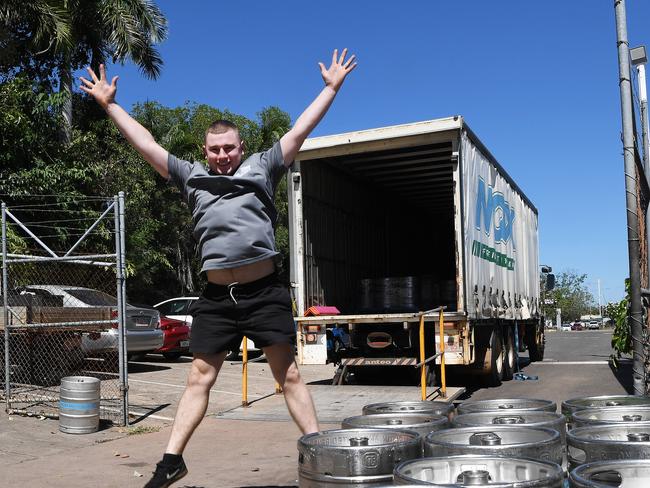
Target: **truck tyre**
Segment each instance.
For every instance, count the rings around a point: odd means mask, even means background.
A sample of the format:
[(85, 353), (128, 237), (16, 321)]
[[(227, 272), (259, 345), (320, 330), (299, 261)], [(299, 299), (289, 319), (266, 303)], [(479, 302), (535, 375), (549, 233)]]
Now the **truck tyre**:
[(515, 350), (514, 335), (513, 328), (509, 326), (504, 327), (503, 340), (503, 357), (504, 361), (503, 366), (503, 380), (508, 381), (512, 379), (516, 368), (517, 355)]
[(489, 362), (490, 366), (486, 380), (488, 386), (499, 386), (503, 379), (504, 354), (503, 353), (503, 339), (500, 328), (495, 326), (492, 331), (490, 336), (489, 349), (486, 351), (489, 356)]
[(543, 326), (540, 324), (527, 325), (525, 339), (529, 354), (530, 362), (538, 361), (542, 361), (544, 356), (545, 342), (545, 338)]

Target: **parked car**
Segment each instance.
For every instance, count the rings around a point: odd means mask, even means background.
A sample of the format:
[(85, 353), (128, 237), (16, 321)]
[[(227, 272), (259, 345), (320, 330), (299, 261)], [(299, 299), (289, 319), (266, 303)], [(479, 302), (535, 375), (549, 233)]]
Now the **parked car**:
[(589, 329), (593, 329), (598, 330), (600, 327), (600, 323), (594, 319), (587, 324), (587, 328)]
[(161, 323), (160, 328), (163, 332), (164, 338), (163, 346), (155, 351), (155, 353), (161, 353), (166, 359), (173, 360), (180, 358), (181, 355), (189, 353), (189, 340), (190, 328), (186, 322), (162, 316), (160, 319)]
[[(127, 356), (152, 352), (159, 348), (163, 345), (163, 333), (160, 327), (160, 315), (156, 310), (132, 306), (127, 303), (126, 308), (126, 338)], [(64, 308), (89, 308), (94, 307), (111, 309), (111, 318), (117, 318), (117, 301), (115, 297), (101, 291), (89, 288), (61, 285), (29, 285), (22, 287), (17, 291), (21, 294), (31, 294), (52, 299), (56, 297)], [(118, 332), (116, 323), (99, 332), (91, 332), (82, 334), (82, 351), (87, 355), (114, 353), (118, 352)]]
[(561, 325), (561, 331), (571, 331), (572, 329), (572, 324), (566, 323), (565, 323)]
[(197, 301), (200, 298), (197, 296), (191, 296), (187, 297), (178, 297), (165, 300), (154, 305), (153, 306), (161, 315), (169, 318), (186, 322), (191, 328), (192, 318), (189, 312), (189, 310), (193, 303)]
[[(165, 300), (154, 305), (153, 306), (161, 315), (169, 318), (183, 321), (187, 323), (190, 328), (193, 320), (192, 316), (189, 312), (192, 304), (198, 300), (199, 296), (189, 296), (185, 297), (177, 297)], [(247, 338), (247, 345), (248, 351), (256, 352), (259, 351), (252, 340)], [(240, 352), (243, 350), (242, 346), (240, 346)]]
[(575, 323), (571, 325), (571, 330), (575, 331), (579, 331), (583, 330), (583, 327), (581, 323), (579, 322), (575, 322)]

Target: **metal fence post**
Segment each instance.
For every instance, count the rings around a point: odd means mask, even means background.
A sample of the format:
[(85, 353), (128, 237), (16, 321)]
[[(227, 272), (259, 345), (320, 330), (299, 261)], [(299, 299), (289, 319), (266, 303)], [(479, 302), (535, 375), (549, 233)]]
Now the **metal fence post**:
[(123, 323), (124, 325), (122, 302), (123, 297), (121, 292), (124, 279), (121, 259), (122, 257), (120, 248), (121, 244), (120, 236), (119, 203), (118, 196), (114, 196), (115, 247), (116, 255), (116, 287), (117, 309), (118, 340), (119, 385), (121, 397), (122, 422), (124, 426), (128, 420), (128, 411), (127, 404), (125, 400), (126, 386), (124, 380), (126, 365), (126, 353), (122, 336), (124, 332)]
[(3, 201), (1, 208), (2, 208), (2, 283), (3, 305), (4, 342), (5, 383), (5, 394), (6, 410), (8, 411), (10, 407), (10, 363), (9, 342), (10, 338), (9, 329), (8, 288), (8, 283), (7, 244), (6, 217), (6, 205)]
[(126, 268), (125, 245), (125, 218), (124, 209), (125, 201), (124, 192), (118, 192), (118, 199), (119, 231), (119, 265), (121, 277), (121, 282), (119, 291), (121, 299), (121, 316), (120, 327), (122, 331), (120, 338), (124, 354), (123, 360), (124, 366), (122, 372), (122, 381), (124, 394), (123, 398), (124, 404), (124, 425), (128, 427), (128, 404), (129, 406), (128, 393), (129, 388), (128, 379), (128, 352), (126, 336)]
[(629, 316), (633, 349), (633, 386), (635, 395), (645, 395), (643, 348), (643, 331), (642, 316), (640, 258), (639, 223), (637, 213), (637, 198), (638, 184), (636, 176), (635, 145), (634, 140), (631, 77), (625, 5), (625, 0), (614, 0), (615, 7), (619, 72), (619, 81), (623, 135), (625, 184), (626, 196), (628, 239), (630, 285), (630, 305)]

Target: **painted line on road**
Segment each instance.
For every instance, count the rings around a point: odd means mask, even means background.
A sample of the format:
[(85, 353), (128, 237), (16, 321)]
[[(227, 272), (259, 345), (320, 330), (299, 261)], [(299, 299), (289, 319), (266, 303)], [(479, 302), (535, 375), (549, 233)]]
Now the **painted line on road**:
[(530, 363), (532, 364), (536, 364), (557, 365), (605, 365), (609, 364), (609, 361), (564, 361), (546, 360), (546, 359), (541, 362)]
[(133, 415), (136, 416), (149, 418), (158, 420), (169, 421), (173, 422), (175, 419), (173, 418), (155, 415), (149, 415), (148, 416), (146, 412), (137, 412), (129, 410), (129, 415)]
[[(129, 383), (135, 382), (138, 383), (151, 384), (153, 385), (166, 386), (179, 389), (184, 389), (187, 387), (184, 385), (179, 385), (159, 382), (155, 382), (142, 380), (129, 379)], [(243, 394), (240, 392), (233, 392), (222, 390), (217, 390), (211, 389), (210, 392), (215, 393), (221, 393), (236, 396), (240, 396)], [(260, 395), (248, 395), (255, 398), (260, 398)]]

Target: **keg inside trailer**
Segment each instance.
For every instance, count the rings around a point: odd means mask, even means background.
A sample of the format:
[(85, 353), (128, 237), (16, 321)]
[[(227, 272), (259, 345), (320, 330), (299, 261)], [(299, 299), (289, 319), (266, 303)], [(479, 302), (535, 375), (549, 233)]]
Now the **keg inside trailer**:
[(453, 416), (455, 409), (452, 403), (438, 401), (399, 401), (395, 402), (387, 402), (370, 404), (363, 407), (362, 412), (363, 415), (370, 415), (388, 413), (423, 413), (436, 415)]
[(452, 420), (452, 424), (457, 427), (478, 427), (505, 426), (505, 425), (525, 427), (538, 427), (555, 429), (559, 432), (563, 443), (565, 442), (566, 424), (565, 418), (562, 414), (543, 411), (511, 410), (505, 412), (491, 412), (473, 413), (458, 415)]
[(506, 399), (479, 400), (471, 401), (466, 401), (459, 405), (457, 410), (459, 414), (474, 413), (489, 411), (527, 410), (534, 411), (541, 411), (556, 412), (557, 408), (556, 403), (550, 400), (538, 399), (531, 399), (521, 398), (517, 399), (510, 398)]
[(613, 407), (595, 408), (584, 410), (580, 410), (573, 413), (570, 418), (571, 428), (584, 427), (590, 425), (603, 425), (612, 424), (616, 425), (650, 421), (650, 406), (631, 407), (623, 406)]
[(628, 460), (624, 461), (602, 461), (585, 464), (576, 468), (569, 473), (569, 484), (571, 488), (610, 488), (614, 487), (627, 488), (646, 488), (650, 486), (650, 461), (642, 460)]
[(650, 422), (640, 422), (640, 423), (617, 425), (599, 425), (576, 428), (567, 433), (567, 453), (569, 468), (572, 469), (580, 465), (602, 460), (637, 459), (650, 459)]
[(99, 427), (100, 380), (94, 377), (80, 376), (71, 376), (62, 378), (60, 388), (59, 415), (59, 431), (74, 434), (83, 434), (96, 432)]
[(598, 396), (575, 398), (562, 402), (561, 408), (564, 415), (569, 416), (576, 411), (591, 408), (598, 408), (620, 406), (634, 407), (645, 406), (650, 406), (650, 397), (645, 396), (625, 395), (608, 395), (606, 396)]
[(395, 485), (417, 484), (442, 485), (448, 487), (481, 486), (498, 486), (498, 488), (561, 488), (563, 484), (563, 472), (559, 464), (528, 459), (506, 458), (495, 456), (453, 456), (446, 458), (426, 458), (404, 462), (396, 467), (394, 473), (394, 481)]
[(369, 415), (365, 415), (350, 417), (343, 420), (342, 425), (343, 429), (372, 427), (373, 428), (406, 429), (414, 431), (424, 437), (431, 432), (451, 427), (447, 416), (438, 415), (426, 413), (390, 413)]
[(559, 432), (553, 429), (512, 426), (493, 426), (489, 427), (474, 427), (450, 429), (432, 432), (424, 438), (424, 452), (426, 457), (443, 457), (459, 455), (481, 455), (502, 456), (514, 458), (530, 458), (562, 464), (563, 460), (563, 443)]
[(301, 488), (340, 487), (361, 487), (390, 483), (394, 466), (404, 461), (421, 457), (421, 436), (416, 432), (405, 430), (394, 430), (374, 428), (364, 428), (362, 429), (333, 430), (309, 434), (302, 437), (298, 440), (299, 462), (299, 484)]

